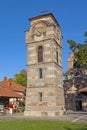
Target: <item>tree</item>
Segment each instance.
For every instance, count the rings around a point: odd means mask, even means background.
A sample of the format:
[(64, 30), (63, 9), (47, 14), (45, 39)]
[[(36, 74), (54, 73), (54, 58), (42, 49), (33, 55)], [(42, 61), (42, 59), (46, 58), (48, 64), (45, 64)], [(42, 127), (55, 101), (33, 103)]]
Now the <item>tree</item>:
[(14, 78), (10, 78), (10, 80), (16, 82), (17, 84), (21, 84), (21, 85), (26, 87), (27, 85), (27, 71), (24, 69), (22, 70), (17, 74), (14, 75)]
[(80, 65), (80, 66), (84, 67), (87, 66), (87, 49), (83, 48), (85, 49), (82, 49), (77, 52), (75, 52), (75, 57), (77, 60), (77, 61)]
[[(68, 40), (67, 42), (69, 43), (71, 52), (75, 54), (74, 55), (75, 58), (73, 62), (74, 62), (73, 66), (74, 67), (68, 70), (68, 71), (64, 73), (65, 79), (68, 77), (69, 77), (68, 82), (69, 86), (71, 87), (73, 83), (78, 89), (82, 86), (86, 86), (87, 82), (86, 84), (87, 80), (87, 70), (86, 72), (87, 68), (87, 39), (86, 39), (83, 44), (77, 43), (73, 40)], [(85, 31), (84, 36), (87, 36), (87, 32), (86, 33)]]
[(68, 71), (64, 72), (63, 73), (64, 80), (67, 80), (68, 78)]
[[(68, 40), (67, 43), (69, 43), (71, 52), (73, 52), (76, 60), (77, 60), (77, 64), (78, 62), (82, 68), (83, 67), (87, 66), (87, 40), (86, 38), (83, 44), (77, 43), (73, 40)], [(85, 32), (84, 34), (85, 38), (87, 36), (87, 32)]]

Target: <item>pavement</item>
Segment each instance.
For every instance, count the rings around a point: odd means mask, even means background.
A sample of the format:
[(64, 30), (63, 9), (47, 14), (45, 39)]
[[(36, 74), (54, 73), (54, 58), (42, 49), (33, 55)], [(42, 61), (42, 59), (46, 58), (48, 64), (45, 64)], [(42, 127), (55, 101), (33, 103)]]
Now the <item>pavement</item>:
[(73, 121), (72, 119), (72, 122), (87, 122), (87, 112), (70, 112), (72, 113), (68, 113), (68, 116), (72, 117)]
[(0, 116), (0, 119), (9, 120), (43, 120), (58, 121), (62, 121), (77, 122), (87, 122), (87, 112), (84, 113), (80, 112), (70, 112), (72, 113), (68, 113), (64, 115), (56, 117), (34, 117), (24, 116), (23, 113), (12, 114), (11, 116), (11, 114), (7, 114), (2, 116)]

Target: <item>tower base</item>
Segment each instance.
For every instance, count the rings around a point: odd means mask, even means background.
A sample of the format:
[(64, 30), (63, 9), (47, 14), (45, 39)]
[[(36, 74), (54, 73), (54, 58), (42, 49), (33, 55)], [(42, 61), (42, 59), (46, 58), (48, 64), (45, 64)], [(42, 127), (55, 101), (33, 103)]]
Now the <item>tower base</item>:
[(24, 115), (26, 116), (33, 117), (56, 117), (64, 114), (64, 111), (62, 110), (58, 110), (60, 111), (24, 111)]

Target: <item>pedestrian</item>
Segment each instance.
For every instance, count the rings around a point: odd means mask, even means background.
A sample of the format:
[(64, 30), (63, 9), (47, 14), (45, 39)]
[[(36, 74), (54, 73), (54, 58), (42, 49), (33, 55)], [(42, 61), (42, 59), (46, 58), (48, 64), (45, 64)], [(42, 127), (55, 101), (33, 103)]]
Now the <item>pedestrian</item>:
[(9, 105), (9, 111), (11, 115), (13, 112), (13, 104), (11, 102)]

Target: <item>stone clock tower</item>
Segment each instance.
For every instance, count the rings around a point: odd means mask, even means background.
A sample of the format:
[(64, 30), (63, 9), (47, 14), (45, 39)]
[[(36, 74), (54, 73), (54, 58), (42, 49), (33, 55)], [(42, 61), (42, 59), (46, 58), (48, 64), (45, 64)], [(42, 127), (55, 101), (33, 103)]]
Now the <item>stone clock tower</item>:
[(27, 53), (27, 83), (26, 98), (26, 102), (24, 115), (28, 116), (45, 117), (53, 117), (63, 114), (64, 102), (64, 94), (62, 82), (62, 36), (61, 32), (60, 27), (54, 16), (51, 14), (46, 14), (44, 15), (38, 16), (30, 19), (31, 27), (30, 25), (30, 30), (26, 31), (26, 35)]

